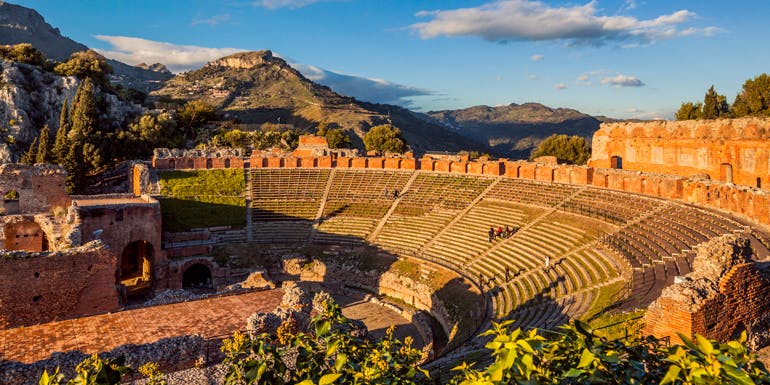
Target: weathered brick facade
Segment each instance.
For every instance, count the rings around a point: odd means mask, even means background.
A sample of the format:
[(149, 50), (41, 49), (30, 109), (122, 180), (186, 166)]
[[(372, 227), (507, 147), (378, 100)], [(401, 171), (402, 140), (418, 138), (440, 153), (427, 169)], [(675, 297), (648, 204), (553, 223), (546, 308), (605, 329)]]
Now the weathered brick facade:
[(0, 256), (0, 269), (3, 273), (3, 279), (0, 279), (0, 329), (47, 322), (118, 310), (120, 306), (118, 291), (116, 287), (116, 255), (101, 243), (97, 242), (64, 252), (33, 253), (19, 252), (4, 252)]

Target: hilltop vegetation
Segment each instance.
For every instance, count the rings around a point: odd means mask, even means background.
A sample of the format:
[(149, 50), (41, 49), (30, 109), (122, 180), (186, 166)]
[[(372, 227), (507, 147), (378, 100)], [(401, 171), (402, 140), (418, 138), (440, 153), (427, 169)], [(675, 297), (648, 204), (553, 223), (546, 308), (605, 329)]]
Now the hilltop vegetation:
[(711, 119), (724, 118), (738, 118), (748, 116), (770, 116), (770, 76), (764, 73), (752, 79), (746, 80), (741, 90), (736, 96), (733, 103), (729, 104), (726, 97), (716, 92), (713, 85), (706, 92), (703, 102), (683, 102), (675, 116), (677, 120)]

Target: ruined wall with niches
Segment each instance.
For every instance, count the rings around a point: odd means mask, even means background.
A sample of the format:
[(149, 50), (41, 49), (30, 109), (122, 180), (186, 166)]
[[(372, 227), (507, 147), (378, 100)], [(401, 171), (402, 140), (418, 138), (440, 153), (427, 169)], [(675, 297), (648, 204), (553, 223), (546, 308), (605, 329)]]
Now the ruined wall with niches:
[(691, 338), (696, 334), (723, 341), (737, 338), (741, 332), (747, 330), (751, 323), (770, 310), (770, 298), (765, 292), (770, 282), (770, 275), (765, 266), (766, 262), (755, 262), (751, 260), (752, 254), (750, 243), (748, 239), (732, 234), (716, 238), (698, 247), (697, 254), (693, 263), (693, 272), (685, 276), (685, 281), (665, 288), (659, 298), (649, 306), (645, 316), (645, 333), (660, 337), (670, 337), (673, 342), (681, 342), (678, 332)]
[(10, 328), (85, 316), (119, 310), (121, 306), (116, 285), (117, 260), (115, 253), (100, 242), (93, 242), (78, 248), (57, 252), (32, 253), (4, 251), (0, 252), (0, 270), (4, 273), (0, 283), (0, 328)]
[(602, 168), (620, 168), (688, 177), (699, 174), (707, 174), (713, 180), (763, 188), (770, 175), (770, 118), (741, 118), (734, 119), (641, 122), (637, 123), (604, 123), (594, 135), (592, 145), (592, 155), (589, 165)]
[(26, 165), (18, 164), (1, 164), (0, 169), (0, 196), (15, 190), (18, 194), (18, 202), (13, 201), (13, 207), (3, 207), (4, 214), (13, 214), (18, 213), (25, 214), (48, 212), (54, 207), (67, 207), (71, 201), (65, 192), (65, 185), (66, 173), (61, 166), (45, 164)]

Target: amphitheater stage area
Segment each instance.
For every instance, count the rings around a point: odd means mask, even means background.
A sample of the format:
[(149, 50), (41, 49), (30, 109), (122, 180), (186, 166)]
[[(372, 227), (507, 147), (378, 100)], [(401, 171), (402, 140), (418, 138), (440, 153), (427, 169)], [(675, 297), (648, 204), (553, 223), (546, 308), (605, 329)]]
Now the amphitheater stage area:
[(16, 361), (26, 363), (31, 363), (49, 357), (52, 353), (76, 350), (89, 354), (107, 351), (125, 344), (143, 344), (155, 342), (163, 338), (191, 334), (200, 334), (207, 339), (223, 336), (244, 328), (247, 317), (256, 312), (269, 312), (278, 306), (283, 295), (282, 290), (270, 290), (198, 300), (130, 310), (75, 319), (47, 323), (28, 327), (0, 330), (0, 360)]

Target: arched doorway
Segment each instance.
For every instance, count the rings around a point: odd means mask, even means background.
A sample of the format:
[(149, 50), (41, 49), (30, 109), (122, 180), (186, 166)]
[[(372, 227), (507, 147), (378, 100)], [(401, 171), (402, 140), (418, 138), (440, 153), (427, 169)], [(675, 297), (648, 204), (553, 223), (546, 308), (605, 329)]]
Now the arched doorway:
[(120, 261), (120, 283), (126, 287), (126, 292), (129, 297), (134, 296), (144, 296), (152, 291), (152, 273), (154, 250), (152, 244), (144, 240), (140, 240), (129, 243), (123, 250)]
[(211, 158), (207, 158), (206, 161), (206, 169), (211, 169), (213, 166), (213, 160)]
[(723, 163), (721, 164), (720, 165), (720, 180), (724, 182), (731, 183), (733, 182), (733, 169), (731, 164), (727, 163)]
[(207, 290), (213, 289), (212, 273), (209, 267), (200, 263), (195, 263), (188, 267), (183, 273), (182, 286), (184, 289)]
[(612, 156), (610, 159), (610, 168), (615, 169), (621, 169), (623, 168), (622, 161), (622, 157), (618, 156)]
[(3, 196), (3, 213), (7, 215), (20, 214), (20, 195), (17, 190), (10, 190), (5, 192)]

